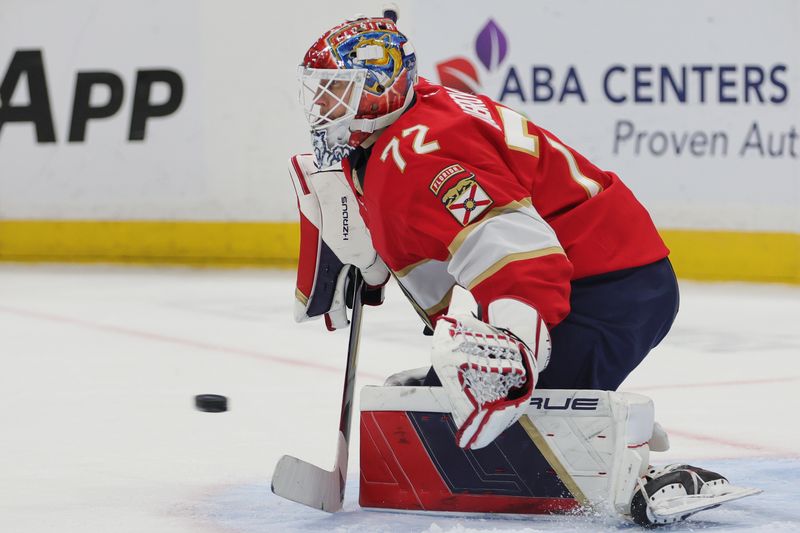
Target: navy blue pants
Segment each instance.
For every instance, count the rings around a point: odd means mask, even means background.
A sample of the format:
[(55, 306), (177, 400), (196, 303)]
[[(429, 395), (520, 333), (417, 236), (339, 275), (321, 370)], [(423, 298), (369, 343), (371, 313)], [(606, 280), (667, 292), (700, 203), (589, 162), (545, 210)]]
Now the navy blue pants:
[(570, 300), (571, 310), (567, 317), (550, 331), (553, 346), (549, 366), (540, 374), (537, 388), (587, 389), (616, 390), (628, 375), (667, 334), (678, 312), (679, 296), (677, 281), (669, 260), (665, 259), (652, 264), (573, 281)]
[[(571, 311), (565, 319), (550, 331), (553, 347), (549, 365), (540, 374), (537, 389), (585, 389), (616, 390), (628, 375), (664, 337), (670, 329), (678, 310), (679, 296), (677, 281), (669, 260), (664, 259), (652, 264), (572, 281), (570, 299)], [(424, 382), (428, 385), (441, 385), (432, 368)]]

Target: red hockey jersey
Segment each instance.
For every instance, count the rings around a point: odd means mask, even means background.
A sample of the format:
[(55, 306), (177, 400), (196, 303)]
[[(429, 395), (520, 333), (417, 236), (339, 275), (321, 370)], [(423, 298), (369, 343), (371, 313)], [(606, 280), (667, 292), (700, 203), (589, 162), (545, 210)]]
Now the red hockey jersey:
[(669, 254), (645, 209), (615, 174), (600, 169), (549, 132), (527, 120), (524, 116), (483, 96), (473, 96), (421, 80), (416, 87), (416, 102), (394, 123), (382, 133), (372, 147), (364, 176), (354, 176), (348, 161), (343, 163), (376, 249), (422, 316), (430, 325), (447, 310), (454, 285), (469, 289), (483, 310), (495, 299), (509, 295), (533, 305), (551, 327), (568, 315), (571, 280), (655, 262)]

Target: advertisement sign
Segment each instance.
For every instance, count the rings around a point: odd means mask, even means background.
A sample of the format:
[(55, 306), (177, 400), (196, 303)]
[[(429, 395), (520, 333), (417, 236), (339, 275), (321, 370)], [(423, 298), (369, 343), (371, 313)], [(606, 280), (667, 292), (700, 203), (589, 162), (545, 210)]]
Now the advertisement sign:
[[(309, 134), (297, 96), (296, 68), (306, 50), (323, 32), (357, 12), (378, 16), (381, 8), (365, 0), (342, 0), (334, 4), (301, 1), (279, 6), (256, 0), (225, 2), (187, 0), (126, 2), (4, 0), (0, 13), (0, 259), (129, 260), (294, 264), (297, 248), (297, 210), (286, 168), (289, 155), (310, 151)], [(793, 0), (773, 0), (767, 9), (755, 0), (708, 0), (655, 3), (630, 0), (547, 0), (488, 3), (476, 1), (401, 0), (399, 27), (413, 40), (421, 76), (469, 93), (483, 93), (530, 118), (601, 167), (616, 172), (644, 203), (668, 242), (679, 273), (712, 279), (800, 280), (800, 190), (798, 169), (800, 106), (800, 4)]]
[(767, 11), (754, 2), (695, 2), (649, 3), (622, 1), (521, 2), (488, 4), (475, 1), (461, 2), (456, 10), (451, 2), (427, 2), (427, 16), (417, 18), (414, 36), (422, 71), (435, 81), (467, 92), (482, 93), (521, 112), (606, 169), (617, 172), (645, 203), (659, 227), (759, 231), (798, 231), (799, 216), (798, 169), (800, 110), (800, 49), (796, 42), (800, 23), (796, 2), (777, 1)]

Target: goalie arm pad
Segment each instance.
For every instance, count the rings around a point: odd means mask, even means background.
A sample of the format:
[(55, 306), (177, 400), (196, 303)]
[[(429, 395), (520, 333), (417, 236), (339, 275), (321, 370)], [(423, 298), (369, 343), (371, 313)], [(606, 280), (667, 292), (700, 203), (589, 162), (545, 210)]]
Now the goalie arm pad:
[(314, 158), (311, 154), (294, 155), (290, 160), (289, 171), (298, 201), (301, 237), (295, 296), (295, 321), (302, 322), (325, 314), (327, 327), (332, 330), (347, 326), (345, 294), (348, 283), (349, 265), (360, 268), (366, 284), (364, 303), (379, 305), (383, 299), (383, 288), (389, 277), (388, 269), (377, 254), (372, 244), (370, 235), (359, 213), (356, 199), (341, 170), (331, 170), (319, 171), (314, 164)]
[(502, 432), (517, 421), (525, 411), (537, 381), (541, 362), (546, 365), (550, 352), (549, 333), (537, 310), (518, 300), (502, 297), (488, 305), (489, 325), (470, 315), (444, 317), (437, 323), (432, 350), (432, 364), (450, 401), (453, 418), (458, 428), (456, 438), (458, 446), (468, 449), (478, 449), (487, 446)]

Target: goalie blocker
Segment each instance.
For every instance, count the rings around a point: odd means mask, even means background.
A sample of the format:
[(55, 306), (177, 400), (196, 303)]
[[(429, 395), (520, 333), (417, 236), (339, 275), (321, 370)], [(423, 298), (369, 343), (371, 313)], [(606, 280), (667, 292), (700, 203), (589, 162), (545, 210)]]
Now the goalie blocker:
[(346, 307), (352, 307), (352, 302), (346, 302), (347, 288), (352, 283), (353, 267), (358, 268), (365, 282), (363, 297), (365, 305), (380, 305), (383, 301), (383, 287), (389, 279), (388, 269), (373, 248), (369, 232), (358, 212), (357, 201), (341, 170), (337, 169), (320, 170), (316, 168), (312, 154), (297, 154), (289, 160), (289, 172), (296, 195), (300, 219), (300, 248), (295, 296), (295, 321), (302, 322), (324, 316), (327, 329), (332, 331), (348, 326)]
[(731, 486), (723, 476), (684, 465), (649, 471), (649, 452), (668, 449), (666, 436), (654, 420), (652, 400), (639, 394), (591, 390), (535, 390), (521, 418), (484, 449), (459, 449), (448, 397), (442, 387), (406, 386), (423, 382), (427, 368), (392, 376), (384, 387), (366, 386), (361, 391), (360, 454), (360, 506), (369, 508), (490, 513), (547, 514), (590, 508), (625, 515), (645, 527), (679, 521), (693, 513), (761, 491)]

